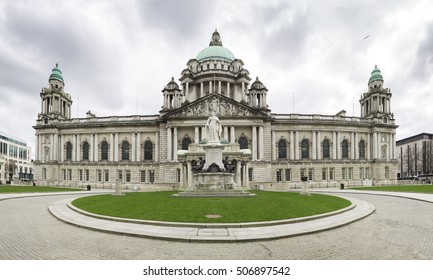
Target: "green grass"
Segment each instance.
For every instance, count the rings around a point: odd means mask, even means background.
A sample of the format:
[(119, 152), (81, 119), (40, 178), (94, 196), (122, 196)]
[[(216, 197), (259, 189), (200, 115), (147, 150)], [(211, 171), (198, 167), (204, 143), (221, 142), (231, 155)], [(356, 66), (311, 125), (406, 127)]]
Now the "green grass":
[(78, 191), (82, 191), (82, 189), (66, 188), (53, 187), (41, 186), (16, 186), (4, 185), (0, 185), (0, 193), (29, 193), (50, 192), (61, 192)]
[(433, 185), (403, 185), (399, 186), (392, 186), (374, 187), (370, 187), (352, 188), (358, 190), (379, 191), (401, 192), (405, 192), (426, 193), (433, 193)]
[[(176, 192), (127, 193), (123, 196), (102, 195), (79, 198), (73, 201), (73, 205), (86, 211), (102, 215), (136, 219), (181, 222), (218, 223), (230, 223), (277, 220), (301, 217), (324, 213), (344, 208), (350, 205), (350, 201), (338, 197), (316, 194), (309, 196), (303, 196), (298, 193), (268, 192), (258, 191), (256, 197), (244, 198), (175, 198), (170, 196)], [(223, 217), (214, 219), (206, 218), (210, 214), (217, 214)]]

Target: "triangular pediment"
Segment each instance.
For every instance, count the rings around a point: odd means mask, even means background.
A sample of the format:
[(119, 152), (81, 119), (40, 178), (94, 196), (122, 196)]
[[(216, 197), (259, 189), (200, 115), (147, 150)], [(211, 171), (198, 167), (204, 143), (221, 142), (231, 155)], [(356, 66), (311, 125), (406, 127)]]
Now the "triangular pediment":
[(247, 105), (236, 101), (232, 99), (217, 93), (213, 93), (205, 96), (183, 106), (168, 113), (163, 116), (164, 119), (191, 118), (196, 118), (209, 117), (213, 111), (217, 116), (221, 118), (228, 117), (257, 117), (262, 118), (267, 116), (266, 114)]

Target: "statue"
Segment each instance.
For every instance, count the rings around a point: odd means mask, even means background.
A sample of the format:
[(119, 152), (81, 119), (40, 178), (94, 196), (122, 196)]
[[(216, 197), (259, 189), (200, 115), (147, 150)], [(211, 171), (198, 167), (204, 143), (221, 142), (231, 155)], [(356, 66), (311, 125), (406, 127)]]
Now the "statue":
[(235, 169), (235, 166), (232, 161), (230, 164), (229, 161), (227, 155), (223, 161), (224, 167), (226, 171), (233, 173)]
[(222, 127), (219, 119), (216, 115), (214, 111), (213, 111), (211, 115), (208, 119), (206, 125), (206, 127), (208, 139), (211, 143), (213, 141), (217, 141), (219, 142), (221, 137), (221, 133)]
[(205, 162), (202, 157), (199, 157), (199, 159), (197, 163), (192, 167), (192, 171), (195, 173), (197, 173), (203, 171), (203, 169)]

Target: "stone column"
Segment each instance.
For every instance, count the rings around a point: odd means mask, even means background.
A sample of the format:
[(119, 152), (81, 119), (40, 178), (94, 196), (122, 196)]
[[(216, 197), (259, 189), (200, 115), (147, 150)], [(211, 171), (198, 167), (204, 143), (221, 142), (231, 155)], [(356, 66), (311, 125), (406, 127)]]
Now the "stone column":
[(202, 81), (200, 84), (200, 98), (203, 97), (204, 93), (204, 86)]
[(321, 159), (321, 133), (319, 130), (317, 133), (317, 153), (316, 155), (317, 159)]
[(110, 133), (110, 145), (109, 143), (110, 147), (109, 145), (110, 149), (110, 156), (109, 160), (112, 161), (114, 161), (114, 137), (113, 133)]
[(332, 159), (337, 159), (337, 140), (336, 133), (337, 132), (333, 131), (333, 137), (332, 152)]
[(209, 94), (213, 92), (212, 83), (212, 81), (209, 81)]
[(317, 148), (316, 143), (316, 131), (312, 131), (312, 159), (315, 160), (316, 160), (316, 148), (317, 150), (316, 146)]
[(199, 127), (195, 127), (194, 139), (194, 143), (197, 144), (198, 144), (200, 140), (199, 137)]
[(355, 133), (354, 136), (354, 151), (355, 155), (354, 155), (356, 160), (359, 159), (359, 152), (358, 141), (359, 143), (358, 137), (358, 133)]
[(141, 132), (139, 132), (137, 133), (136, 144), (136, 161), (141, 161)]
[(94, 147), (94, 134), (90, 134), (90, 138), (89, 151), (89, 161), (93, 161), (94, 155), (94, 151), (93, 153)]
[(259, 143), (259, 154), (258, 156), (260, 160), (263, 160), (264, 158), (264, 139), (263, 126), (259, 126), (259, 139), (258, 137)]
[(221, 94), (221, 80), (219, 80), (218, 83), (218, 93)]
[(39, 153), (39, 135), (36, 135), (35, 138), (35, 159), (36, 161), (40, 160)]
[(97, 132), (94, 136), (94, 156), (93, 160), (97, 162), (98, 160), (99, 162), (99, 138)]
[(367, 160), (370, 160), (371, 158), (372, 140), (372, 136), (369, 134), (366, 140), (366, 148), (365, 146), (366, 152), (366, 156)]
[(114, 138), (114, 161), (119, 161), (119, 148), (118, 135), (119, 137), (118, 133), (115, 133)]
[(241, 161), (239, 158), (237, 161), (236, 171), (236, 175), (235, 177), (237, 186), (240, 187), (241, 187)]
[(177, 158), (178, 144), (177, 127), (174, 127), (173, 132), (173, 160), (175, 161), (179, 160)]
[(375, 132), (373, 134), (373, 159), (377, 159), (378, 155), (377, 153), (378, 147), (377, 148), (378, 144), (378, 134), (379, 133)]
[(171, 161), (172, 159), (172, 131), (171, 127), (167, 127), (167, 161)]
[(245, 185), (243, 185), (247, 188), (249, 188), (249, 173), (248, 175), (249, 167), (249, 162), (246, 162), (245, 167), (246, 172), (245, 173)]
[(76, 150), (77, 152), (76, 161), (80, 161), (81, 159), (81, 146), (80, 148), (81, 143), (80, 134), (77, 134), (77, 143)]
[(257, 160), (257, 128), (256, 126), (252, 126), (252, 160)]
[(294, 157), (295, 151), (295, 144), (294, 135), (293, 131), (290, 131), (290, 137), (289, 135), (290, 141), (290, 146), (289, 155), (290, 153), (289, 158), (290, 160), (294, 160), (296, 158)]
[(227, 89), (226, 96), (229, 97), (230, 97), (230, 82), (227, 82)]
[(61, 135), (60, 146), (60, 161), (63, 162), (64, 160), (64, 135)]
[(186, 88), (185, 97), (188, 93), (189, 95), (189, 83), (187, 80), (186, 84)]
[(351, 155), (350, 153), (350, 158), (351, 160), (355, 159), (355, 134), (353, 131), (351, 134), (351, 138), (350, 142), (351, 142), (350, 147)]
[(52, 160), (57, 161), (58, 159), (58, 134), (53, 134), (53, 153)]
[(136, 152), (135, 154), (136, 150), (135, 148), (136, 146), (136, 142), (135, 133), (131, 133), (131, 161), (134, 162), (136, 157)]
[(155, 141), (154, 158), (155, 162), (159, 162), (160, 157), (159, 156), (159, 134), (157, 131), (155, 134)]
[(192, 178), (193, 174), (192, 173), (192, 168), (191, 163), (189, 160), (187, 163), (187, 189), (191, 189), (192, 187)]
[(298, 160), (300, 158), (299, 147), (299, 131), (295, 131), (295, 141), (294, 145), (295, 149), (295, 160)]
[(206, 127), (202, 127), (201, 130), (202, 130), (202, 134), (200, 135), (202, 135), (202, 139), (200, 140), (207, 139), (207, 136)]
[(275, 161), (276, 159), (276, 141), (275, 136), (276, 138), (275, 131), (272, 131), (271, 134), (271, 149), (272, 157), (272, 161)]
[(228, 127), (226, 126), (224, 126), (224, 137), (226, 140), (230, 140), (229, 139)]
[(229, 128), (231, 129), (230, 132), (230, 143), (235, 143), (235, 128), (236, 127), (232, 126)]
[(76, 158), (77, 152), (77, 136), (75, 135), (73, 135), (73, 146), (72, 157), (72, 161), (76, 161), (77, 157)]

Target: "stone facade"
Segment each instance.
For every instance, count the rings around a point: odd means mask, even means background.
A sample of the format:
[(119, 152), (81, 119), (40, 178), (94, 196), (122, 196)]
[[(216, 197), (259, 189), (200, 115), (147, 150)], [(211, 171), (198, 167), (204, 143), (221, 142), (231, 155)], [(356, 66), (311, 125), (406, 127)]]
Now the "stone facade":
[(97, 117), (88, 111), (87, 118), (70, 118), (72, 101), (70, 95), (63, 92), (64, 82), (57, 65), (49, 79), (49, 87), (42, 90), (42, 109), (35, 126), (36, 134), (36, 151), (35, 174), (38, 184), (71, 185), (91, 185), (98, 188), (113, 187), (117, 178), (121, 179), (126, 187), (140, 186), (144, 190), (185, 188), (190, 160), (182, 157), (182, 151), (206, 138), (205, 122), (212, 111), (216, 112), (222, 125), (222, 137), (232, 144), (238, 144), (241, 150), (249, 150), (249, 158), (242, 158), (239, 168), (242, 188), (263, 187), (274, 190), (301, 187), (301, 177), (307, 177), (311, 186), (370, 185), (396, 183), (396, 170), (397, 166), (395, 142), (396, 125), (391, 109), (391, 91), (383, 86), (383, 79), (377, 66), (373, 71), (368, 84), (368, 91), (361, 96), (361, 117), (347, 117), (344, 110), (335, 115), (303, 114), (273, 114), (267, 104), (267, 88), (257, 79), (250, 85), (251, 80), (242, 60), (234, 58), (230, 51), (223, 47), (219, 34), (215, 30), (210, 46), (202, 50), (195, 59), (190, 59), (182, 72), (179, 85), (172, 79), (163, 89), (163, 109), (156, 115)]

